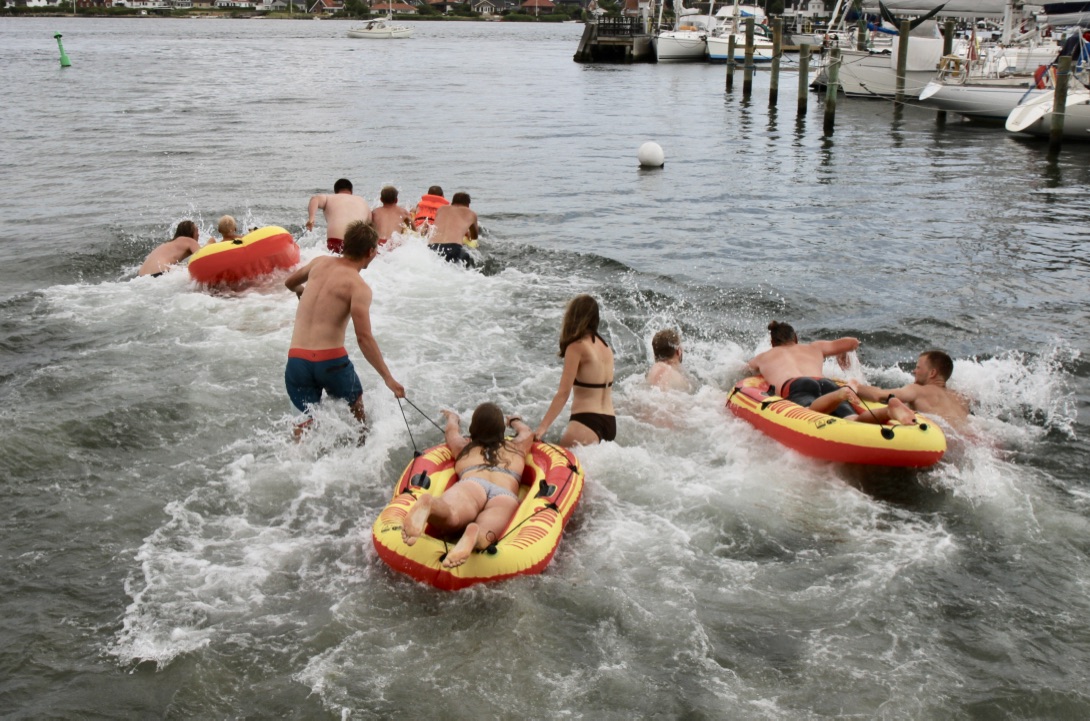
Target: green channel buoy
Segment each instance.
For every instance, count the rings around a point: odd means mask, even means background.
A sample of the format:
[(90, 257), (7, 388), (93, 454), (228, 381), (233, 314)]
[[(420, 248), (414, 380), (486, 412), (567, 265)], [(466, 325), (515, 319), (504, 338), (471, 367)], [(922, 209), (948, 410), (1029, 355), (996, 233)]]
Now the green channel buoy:
[(59, 32), (54, 35), (57, 42), (60, 53), (60, 65), (62, 68), (71, 66), (71, 62), (66, 54), (61, 41), (62, 36)]

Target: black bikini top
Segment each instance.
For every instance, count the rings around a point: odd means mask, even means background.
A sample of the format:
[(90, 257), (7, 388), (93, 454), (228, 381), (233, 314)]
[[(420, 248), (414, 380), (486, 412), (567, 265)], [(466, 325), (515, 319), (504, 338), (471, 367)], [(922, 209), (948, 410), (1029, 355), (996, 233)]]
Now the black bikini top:
[[(573, 382), (573, 386), (585, 388), (611, 388), (613, 384), (613, 380), (601, 383), (587, 383), (575, 379)], [(608, 345), (603, 338), (595, 332), (592, 336), (592, 345), (596, 340), (600, 340), (608, 349)]]
[(613, 384), (613, 380), (601, 383), (590, 383), (582, 382), (577, 379), (572, 382), (574, 386), (585, 388), (611, 388)]

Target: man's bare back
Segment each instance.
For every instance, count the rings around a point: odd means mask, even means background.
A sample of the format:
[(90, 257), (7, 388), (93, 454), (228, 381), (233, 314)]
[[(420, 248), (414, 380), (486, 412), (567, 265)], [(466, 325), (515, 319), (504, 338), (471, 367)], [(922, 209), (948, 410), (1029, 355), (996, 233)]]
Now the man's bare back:
[(294, 273), (285, 282), (288, 287), (299, 293), (298, 286), (305, 283), (297, 311), (291, 344), (292, 348), (319, 350), (336, 348), (344, 345), (347, 326), (354, 305), (361, 304), (365, 312), (371, 301), (371, 291), (360, 275), (358, 267), (350, 261), (342, 258), (318, 257)]
[(395, 204), (389, 205), (385, 204), (372, 211), (372, 223), (380, 240), (388, 240), (392, 235), (405, 229), (411, 221), (411, 216), (407, 210)]
[(825, 357), (844, 354), (858, 347), (858, 341), (853, 338), (842, 338), (835, 341), (817, 341), (805, 344), (797, 343), (777, 346), (754, 357), (747, 365), (762, 375), (770, 385), (780, 389), (787, 380), (800, 377), (812, 377), (819, 378), (824, 376), (823, 367)]
[(139, 276), (151, 275), (164, 272), (171, 266), (188, 257), (199, 250), (199, 244), (196, 238), (197, 234), (194, 230), (194, 237), (181, 235), (155, 248), (147, 257), (138, 272)]
[(306, 224), (308, 231), (313, 229), (316, 211), (322, 209), (325, 217), (327, 229), (327, 238), (343, 239), (347, 226), (354, 221), (360, 220), (367, 223), (371, 222), (371, 211), (369, 205), (362, 197), (353, 195), (350, 191), (344, 191), (334, 194), (316, 195), (311, 198), (308, 210), (308, 220)]
[(465, 238), (476, 239), (479, 234), (477, 214), (466, 205), (451, 203), (453, 204), (441, 207), (436, 212), (435, 233), (429, 240), (429, 244), (463, 244)]

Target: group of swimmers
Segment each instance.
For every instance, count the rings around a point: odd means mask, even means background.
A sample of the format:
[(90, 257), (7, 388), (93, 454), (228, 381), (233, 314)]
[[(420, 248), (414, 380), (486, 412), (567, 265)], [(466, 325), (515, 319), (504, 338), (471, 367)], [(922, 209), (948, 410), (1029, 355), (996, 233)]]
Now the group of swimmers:
[[(564, 360), (558, 388), (537, 427), (532, 427), (517, 415), (505, 416), (497, 405), (485, 402), (475, 409), (467, 436), (461, 435), (458, 415), (446, 410), (445, 440), (456, 456), (455, 471), (465, 483), (457, 483), (437, 498), (425, 493), (411, 507), (402, 527), (403, 542), (412, 546), (429, 523), (444, 533), (463, 533), (441, 563), (450, 569), (462, 564), (473, 551), (486, 549), (499, 536), (517, 510), (519, 485), (527, 451), (535, 440), (542, 440), (571, 399), (570, 415), (558, 443), (565, 447), (615, 440), (617, 429), (611, 390), (614, 383), (614, 354), (599, 332), (600, 308), (592, 295), (577, 295), (567, 304), (560, 330), (558, 356)], [(351, 194), (351, 183), (339, 180), (334, 194), (311, 198), (307, 227), (311, 230), (317, 209), (324, 210), (328, 228), (328, 247), (336, 254), (317, 257), (290, 274), (283, 282), (299, 299), (285, 371), (285, 386), (291, 402), (303, 415), (293, 431), (298, 439), (311, 423), (310, 410), (326, 394), (347, 402), (360, 424), (360, 443), (367, 432), (362, 385), (343, 344), (350, 319), (360, 352), (398, 399), (405, 397), (405, 389), (391, 374), (371, 329), (370, 308), (373, 292), (360, 273), (377, 255), (381, 239), (412, 225), (420, 215), (397, 207), (397, 190), (383, 188), (382, 207), (372, 214), (365, 201)], [(768, 325), (772, 348), (750, 359), (747, 367), (763, 376), (780, 396), (814, 410), (864, 422), (915, 422), (915, 411), (938, 415), (958, 428), (968, 417), (967, 399), (945, 387), (954, 365), (947, 354), (933, 350), (919, 355), (912, 384), (891, 390), (858, 383), (842, 386), (823, 376), (824, 359), (836, 356), (844, 369), (860, 341), (851, 337), (801, 344), (792, 326), (774, 320)], [(440, 240), (461, 245), (464, 237), (477, 237), (477, 217), (457, 195), (449, 205), (435, 203), (443, 191), (433, 186), (421, 224), (433, 224)], [(648, 383), (663, 390), (690, 391), (690, 382), (681, 369), (683, 351), (679, 334), (668, 328), (651, 339), (655, 362), (647, 374)], [(886, 407), (858, 416), (850, 403), (861, 399), (886, 402)], [(196, 247), (197, 231), (192, 221), (181, 222), (175, 235)], [(512, 428), (516, 436), (506, 439), (506, 428)]]
[[(469, 208), (471, 200), (467, 192), (457, 192), (450, 200), (446, 199), (440, 186), (432, 185), (411, 211), (398, 205), (399, 192), (394, 186), (382, 187), (380, 194), (381, 206), (372, 210), (365, 199), (353, 194), (353, 185), (348, 179), (342, 178), (334, 183), (334, 193), (314, 195), (309, 199), (306, 229), (313, 230), (317, 210), (322, 210), (326, 221), (327, 247), (332, 253), (340, 253), (343, 246), (343, 236), (349, 224), (357, 220), (372, 224), (378, 234), (379, 244), (383, 245), (398, 234), (412, 231), (426, 238), (428, 245), (448, 261), (473, 266), (475, 261), (466, 248), (478, 239), (480, 230), (476, 213)], [(159, 276), (200, 249), (199, 231), (194, 221), (186, 220), (179, 223), (172, 239), (158, 246), (149, 253), (138, 272), (139, 276)], [(210, 238), (207, 244), (240, 239), (237, 222), (229, 215), (225, 215), (217, 222), (220, 239)]]

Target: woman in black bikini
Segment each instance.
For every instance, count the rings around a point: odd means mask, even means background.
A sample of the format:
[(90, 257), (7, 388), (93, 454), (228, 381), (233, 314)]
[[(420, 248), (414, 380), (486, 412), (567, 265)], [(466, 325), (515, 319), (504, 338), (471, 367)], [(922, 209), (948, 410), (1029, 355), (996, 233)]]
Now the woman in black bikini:
[(461, 435), (458, 415), (451, 411), (444, 411), (447, 417), (445, 436), (447, 444), (456, 457), (455, 468), (460, 480), (438, 497), (425, 493), (416, 501), (403, 522), (402, 536), (406, 545), (413, 545), (429, 522), (444, 533), (453, 533), (464, 529), (464, 534), (442, 562), (443, 567), (451, 568), (462, 564), (474, 550), (487, 548), (508, 525), (518, 506), (518, 493), (527, 454), (533, 442), (532, 430), (515, 415), (506, 420), (518, 435), (511, 439), (505, 439), (505, 420), (501, 409), (493, 403), (482, 403), (474, 412), (467, 437)]
[(536, 438), (541, 439), (572, 396), (571, 416), (559, 443), (566, 448), (576, 444), (586, 445), (615, 440), (616, 423), (611, 391), (614, 378), (614, 364), (613, 353), (598, 332), (599, 320), (599, 305), (590, 295), (580, 295), (570, 301), (565, 312), (559, 343), (559, 356), (565, 359), (558, 390), (535, 433)]

